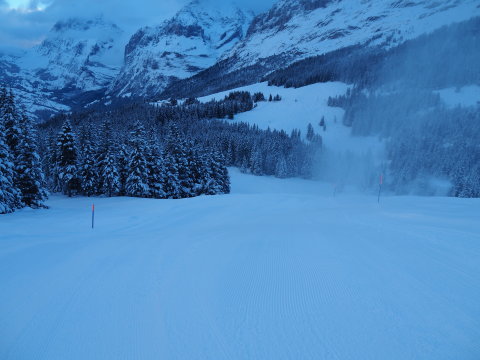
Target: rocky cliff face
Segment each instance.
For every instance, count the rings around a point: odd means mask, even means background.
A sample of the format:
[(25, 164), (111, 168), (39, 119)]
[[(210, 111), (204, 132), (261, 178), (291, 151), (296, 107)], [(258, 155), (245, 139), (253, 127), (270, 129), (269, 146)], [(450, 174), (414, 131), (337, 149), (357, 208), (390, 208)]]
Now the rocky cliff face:
[(33, 115), (45, 112), (49, 113), (69, 110), (76, 97), (88, 92), (102, 92), (109, 86), (121, 68), (123, 48), (126, 41), (124, 32), (116, 25), (102, 18), (90, 19), (71, 18), (65, 21), (57, 22), (40, 45), (15, 56), (3, 56), (0, 66), (0, 80), (10, 85), (22, 100), (28, 113)]
[(369, 46), (376, 45), (392, 47), (402, 42), (451, 23), (466, 20), (480, 13), (478, 1), (473, 0), (311, 0), (280, 0), (271, 10), (264, 14), (259, 15), (252, 21), (245, 39), (224, 55), (221, 59), (236, 58), (236, 63), (232, 70), (251, 65), (273, 56), (284, 58), (284, 65), (311, 56), (319, 55), (348, 46), (362, 44)]
[(130, 40), (125, 49), (125, 63), (119, 75), (115, 80), (110, 89), (111, 93), (120, 96), (151, 96), (159, 93), (172, 81), (189, 77), (214, 64), (222, 54), (232, 49), (244, 36), (253, 15), (234, 7), (206, 7), (198, 1), (193, 1), (177, 13), (175, 17), (156, 27), (148, 27), (140, 29)]

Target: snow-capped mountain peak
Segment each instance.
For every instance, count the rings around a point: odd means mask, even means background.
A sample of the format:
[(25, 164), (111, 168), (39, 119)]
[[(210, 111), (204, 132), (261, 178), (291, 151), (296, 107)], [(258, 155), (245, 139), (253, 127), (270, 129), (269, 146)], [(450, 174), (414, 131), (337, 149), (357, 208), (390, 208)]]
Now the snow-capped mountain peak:
[(178, 12), (174, 17), (155, 27), (146, 27), (141, 29), (134, 34), (125, 48), (125, 64), (119, 76), (112, 86), (111, 91), (125, 97), (131, 94), (141, 96), (158, 93), (174, 79), (189, 77), (214, 64), (223, 53), (232, 49), (235, 44), (243, 38), (253, 14), (245, 12), (234, 6), (226, 6), (214, 7), (203, 1), (194, 0)]
[(93, 90), (106, 86), (121, 66), (124, 33), (117, 25), (105, 20), (102, 16), (94, 19), (87, 19), (73, 18), (56, 23), (41, 44), (27, 53), (20, 61), (22, 67), (31, 71), (40, 79), (44, 81), (47, 88), (52, 89), (58, 89), (67, 86), (83, 90)]

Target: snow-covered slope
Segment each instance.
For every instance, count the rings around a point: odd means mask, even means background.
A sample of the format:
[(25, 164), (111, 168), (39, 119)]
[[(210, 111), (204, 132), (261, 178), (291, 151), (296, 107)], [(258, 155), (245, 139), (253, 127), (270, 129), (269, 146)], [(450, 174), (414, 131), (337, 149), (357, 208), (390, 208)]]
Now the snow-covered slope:
[[(343, 124), (344, 110), (340, 108), (327, 106), (328, 98), (345, 94), (351, 86), (339, 82), (319, 83), (295, 89), (271, 86), (264, 82), (243, 87), (199, 98), (200, 101), (205, 102), (215, 99), (222, 99), (231, 91), (247, 91), (251, 93), (262, 92), (267, 98), (271, 95), (281, 95), (281, 101), (267, 102), (258, 102), (254, 110), (236, 115), (234, 121), (257, 125), (260, 129), (283, 130), (290, 134), (292, 130), (297, 129), (301, 131), (302, 138), (306, 140), (307, 128), (310, 123), (315, 133), (322, 137), (323, 151), (322, 162), (318, 164), (317, 172), (322, 180), (340, 184), (353, 184), (358, 187), (365, 187), (377, 178), (381, 166), (385, 159), (384, 143), (376, 137), (358, 137), (352, 136), (352, 129)], [(320, 125), (323, 117), (325, 127)]]
[(125, 49), (125, 64), (121, 72), (111, 87), (111, 92), (123, 96), (150, 96), (161, 92), (171, 81), (189, 77), (208, 67), (212, 66), (222, 54), (232, 49), (234, 45), (243, 38), (253, 14), (244, 11), (230, 3), (222, 4), (210, 4), (204, 1), (194, 0), (184, 7), (171, 19), (156, 27), (148, 27), (140, 29), (130, 40)]
[[(284, 180), (244, 175), (232, 170), (232, 194), (179, 200), (161, 200), (130, 198), (77, 198), (51, 197), (49, 210), (24, 210), (0, 217), (0, 359), (189, 359), (241, 359), (284, 360), (288, 359), (401, 360), (478, 359), (480, 331), (480, 228), (478, 199), (411, 197), (384, 197), (379, 205), (375, 196), (345, 193), (333, 198), (330, 185), (298, 179)], [(90, 228), (90, 211), (92, 200), (96, 206), (96, 229)]]
[(477, 0), (314, 0), (279, 0), (271, 10), (256, 17), (252, 22), (245, 40), (241, 42), (230, 52), (225, 54), (221, 59), (236, 58), (235, 63), (231, 70), (255, 64), (263, 59), (275, 57), (284, 65), (303, 58), (323, 54), (343, 47), (360, 44), (392, 47), (404, 41), (434, 30), (445, 25), (466, 20), (480, 14), (480, 4)]

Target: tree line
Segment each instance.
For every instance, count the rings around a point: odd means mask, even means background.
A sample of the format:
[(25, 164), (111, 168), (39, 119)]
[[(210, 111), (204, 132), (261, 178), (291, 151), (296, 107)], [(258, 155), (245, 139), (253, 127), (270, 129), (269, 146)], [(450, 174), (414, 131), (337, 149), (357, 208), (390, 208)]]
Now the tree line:
[(230, 181), (223, 156), (218, 152), (197, 146), (187, 141), (174, 124), (169, 124), (167, 131), (162, 143), (153, 131), (148, 132), (140, 121), (135, 122), (128, 133), (122, 134), (115, 131), (112, 121), (106, 120), (99, 124), (91, 123), (82, 125), (75, 131), (68, 117), (64, 122), (58, 135), (53, 135), (46, 139), (44, 166), (51, 190), (61, 192), (69, 196), (79, 194), (87, 196), (126, 196), (165, 199), (177, 199), (205, 195), (225, 194), (230, 192)]
[(0, 88), (0, 214), (9, 213), (24, 207), (40, 208), (45, 207), (45, 201), (48, 195), (45, 185), (45, 181), (37, 148), (36, 131), (31, 121), (16, 104), (13, 93), (5, 88)]

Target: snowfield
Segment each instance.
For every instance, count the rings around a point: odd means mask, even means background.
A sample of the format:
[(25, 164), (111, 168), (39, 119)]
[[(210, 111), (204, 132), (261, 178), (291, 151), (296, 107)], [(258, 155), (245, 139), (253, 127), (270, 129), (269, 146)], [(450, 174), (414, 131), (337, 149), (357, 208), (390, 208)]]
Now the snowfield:
[[(322, 136), (322, 142), (325, 148), (336, 152), (375, 153), (382, 153), (383, 147), (380, 141), (373, 137), (355, 137), (351, 135), (351, 128), (343, 125), (342, 121), (345, 111), (341, 108), (328, 106), (328, 98), (343, 95), (353, 86), (340, 82), (317, 83), (299, 88), (288, 88), (276, 86), (268, 86), (267, 81), (214, 94), (199, 98), (200, 102), (207, 102), (213, 99), (220, 100), (233, 91), (246, 91), (251, 93), (262, 92), (268, 100), (269, 95), (281, 95), (281, 101), (275, 102), (258, 102), (253, 110), (235, 115), (235, 121), (253, 124), (264, 130), (269, 129), (284, 130), (289, 134), (295, 129), (299, 129), (305, 140), (308, 125), (312, 124), (314, 131)], [(326, 127), (325, 132), (319, 124), (323, 116)]]
[[(480, 359), (480, 199), (408, 197), (384, 197), (378, 205), (374, 194), (343, 193), (333, 198), (331, 186), (320, 183), (296, 179), (284, 180), (244, 175), (232, 168), (232, 195), (179, 200), (155, 200), (131, 198), (67, 198), (54, 195), (49, 202), (50, 210), (23, 210), (0, 218), (0, 359), (344, 359)], [(90, 208), (93, 200), (96, 206), (96, 229), (90, 229)]]

